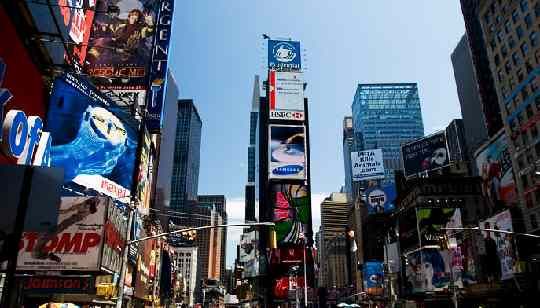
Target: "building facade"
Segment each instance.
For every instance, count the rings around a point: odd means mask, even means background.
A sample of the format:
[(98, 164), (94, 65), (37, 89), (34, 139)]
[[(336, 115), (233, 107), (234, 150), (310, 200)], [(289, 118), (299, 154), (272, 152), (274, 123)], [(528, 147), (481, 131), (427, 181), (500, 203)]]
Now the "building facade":
[(540, 159), (540, 137), (538, 132), (540, 116), (540, 80), (538, 76), (540, 72), (540, 4), (536, 1), (523, 0), (517, 1), (490, 1), (486, 0), (479, 3), (478, 18), (481, 24), (490, 68), (493, 75), (499, 104), (511, 155), (514, 174), (518, 192), (518, 202), (523, 212), (524, 220), (527, 231), (532, 232), (540, 231), (540, 183), (537, 179), (535, 166)]
[(260, 92), (260, 85), (259, 76), (255, 75), (253, 88), (253, 92), (250, 115), (250, 129), (248, 151), (248, 179), (245, 188), (245, 209), (244, 218), (245, 222), (251, 222), (256, 221), (256, 208), (255, 204), (256, 194), (255, 196), (256, 168), (257, 128), (259, 116)]
[(336, 288), (341, 288), (349, 286), (352, 277), (348, 268), (350, 260), (349, 253), (349, 246), (347, 238), (347, 230), (349, 211), (351, 205), (346, 194), (342, 193), (333, 193), (321, 203), (321, 225), (319, 233), (319, 244), (318, 251), (320, 260), (319, 267), (319, 287)]
[(186, 201), (192, 201), (197, 200), (199, 169), (200, 165), (200, 151), (202, 122), (197, 110), (192, 100), (188, 99), (178, 100), (178, 107), (173, 169), (170, 207), (174, 209), (181, 208), (186, 204)]
[(456, 85), (457, 92), (460, 104), (464, 128), (467, 133), (465, 136), (469, 157), (472, 157), (477, 148), (488, 140), (488, 132), (480, 98), (478, 83), (475, 73), (468, 37), (464, 35), (452, 53), (451, 57)]
[(184, 288), (185, 292), (183, 295), (183, 302), (192, 307), (195, 302), (195, 289), (197, 281), (197, 262), (198, 258), (197, 251), (198, 251), (197, 247), (174, 247), (173, 249), (177, 255), (177, 266), (184, 280), (185, 284)]
[[(219, 257), (216, 256), (212, 277), (221, 281), (221, 283), (225, 285), (226, 281), (225, 272), (226, 260), (227, 232), (227, 228), (219, 228), (215, 229), (212, 229), (211, 238), (221, 242), (214, 248)], [(228, 222), (226, 208), (226, 199), (224, 195), (199, 195), (198, 200), (200, 204), (213, 204), (214, 210), (214, 218), (216, 224), (227, 224)]]
[(416, 83), (395, 83), (391, 84), (359, 84), (356, 91), (352, 105), (352, 115), (355, 134), (361, 134), (364, 150), (382, 148), (385, 170), (385, 178), (382, 182), (383, 185), (394, 183), (394, 170), (402, 168), (400, 147), (402, 143), (416, 139), (424, 135), (424, 130), (417, 87)]

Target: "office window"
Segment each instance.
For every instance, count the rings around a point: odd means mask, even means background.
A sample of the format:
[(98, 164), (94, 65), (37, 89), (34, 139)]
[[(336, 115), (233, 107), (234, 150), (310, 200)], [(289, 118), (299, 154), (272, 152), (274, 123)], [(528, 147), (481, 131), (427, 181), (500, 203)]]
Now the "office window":
[(540, 2), (537, 2), (535, 5), (534, 9), (535, 13), (535, 15), (536, 17), (540, 17)]
[(516, 74), (517, 74), (518, 79), (518, 83), (519, 82), (521, 83), (524, 79), (524, 75), (521, 69), (519, 69)]
[(513, 36), (511, 35), (509, 35), (508, 39), (508, 43), (511, 50), (512, 49), (516, 46), (516, 43)]
[(508, 50), (504, 44), (501, 48), (501, 53), (503, 58), (507, 58), (506, 57), (508, 54)]
[(506, 34), (509, 34), (511, 30), (511, 24), (510, 20), (507, 20), (505, 23), (504, 27)]
[(528, 29), (532, 26), (533, 20), (532, 22), (532, 18), (530, 14), (527, 14), (524, 19), (527, 30)]
[(502, 70), (499, 70), (498, 73), (497, 72), (499, 82), (502, 82), (503, 78), (503, 75)]
[(498, 31), (496, 35), (497, 37), (498, 42), (501, 43), (502, 43), (503, 38), (503, 34), (502, 31)]
[(517, 26), (516, 29), (516, 33), (518, 37), (518, 39), (521, 39), (523, 37), (524, 33), (524, 32), (521, 26)]
[(494, 58), (494, 59), (496, 66), (499, 66), (500, 64), (500, 57), (497, 53)]
[(506, 74), (510, 74), (511, 70), (511, 65), (509, 61), (507, 61), (505, 65), (505, 70)]
[(518, 66), (521, 62), (521, 58), (517, 52), (514, 52), (512, 55), (512, 60), (515, 66)]
[(525, 13), (527, 10), (528, 12), (528, 1), (526, 0), (521, 0), (520, 3), (520, 7), (522, 12)]

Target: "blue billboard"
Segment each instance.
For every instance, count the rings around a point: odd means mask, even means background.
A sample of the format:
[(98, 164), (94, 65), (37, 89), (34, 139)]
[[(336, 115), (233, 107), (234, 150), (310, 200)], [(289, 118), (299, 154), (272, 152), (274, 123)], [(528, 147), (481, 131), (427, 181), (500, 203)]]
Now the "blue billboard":
[(297, 71), (301, 70), (301, 55), (300, 42), (296, 41), (272, 40), (268, 40), (268, 67), (280, 71)]
[(395, 187), (393, 184), (383, 186), (374, 186), (367, 189), (365, 193), (366, 197), (366, 203), (369, 215), (374, 214), (387, 213), (392, 212), (395, 208), (394, 202), (397, 195)]
[(138, 139), (138, 132), (137, 125), (134, 119), (115, 105), (87, 81), (68, 73), (56, 79), (53, 86), (47, 120), (47, 129), (50, 133), (52, 138), (51, 157), (51, 166), (64, 168), (64, 185), (89, 188), (117, 199), (124, 202), (128, 202), (132, 184)]
[(364, 284), (365, 289), (374, 288), (383, 288), (384, 278), (383, 263), (379, 261), (369, 261), (365, 263), (363, 268)]

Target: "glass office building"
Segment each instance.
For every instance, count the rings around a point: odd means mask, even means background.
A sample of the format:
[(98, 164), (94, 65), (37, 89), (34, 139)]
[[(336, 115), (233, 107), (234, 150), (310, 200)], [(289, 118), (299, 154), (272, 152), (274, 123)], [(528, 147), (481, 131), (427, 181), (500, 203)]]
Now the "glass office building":
[(352, 105), (352, 112), (354, 133), (361, 135), (364, 150), (382, 148), (385, 170), (385, 178), (382, 182), (383, 185), (394, 183), (394, 170), (402, 168), (400, 148), (401, 144), (420, 138), (424, 135), (424, 130), (417, 87), (417, 83), (393, 83), (389, 84), (359, 84)]

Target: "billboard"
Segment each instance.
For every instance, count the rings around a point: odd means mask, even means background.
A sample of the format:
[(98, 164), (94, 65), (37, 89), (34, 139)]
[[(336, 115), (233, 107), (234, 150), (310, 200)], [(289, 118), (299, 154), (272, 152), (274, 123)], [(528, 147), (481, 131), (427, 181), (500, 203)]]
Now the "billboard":
[(297, 71), (301, 70), (301, 55), (300, 42), (296, 41), (272, 40), (268, 40), (268, 68), (283, 71)]
[(122, 1), (114, 0), (97, 0), (96, 11), (92, 32), (90, 37), (87, 58), (87, 72), (96, 79), (97, 84), (116, 87), (123, 86), (133, 89), (143, 90), (147, 88), (147, 79), (154, 39), (157, 9), (159, 0), (126, 0)]
[(269, 138), (270, 142), (269, 151), (269, 178), (274, 179), (306, 179), (306, 145), (305, 126), (271, 125), (269, 125)]
[(351, 152), (352, 172), (353, 181), (360, 181), (374, 179), (384, 179), (384, 169), (382, 149), (374, 149), (372, 150), (368, 150), (356, 152)]
[(406, 144), (401, 147), (402, 157), (405, 175), (407, 177), (413, 176), (422, 172), (426, 172), (447, 166), (448, 166), (450, 162), (445, 133), (442, 131), (429, 136), (411, 142)]
[[(501, 281), (513, 278), (516, 271), (516, 254), (515, 247), (512, 236), (507, 234), (483, 231), (483, 235), (486, 249), (486, 271), (496, 277), (500, 276)], [(509, 210), (506, 210), (484, 221), (480, 222), (480, 228), (487, 229), (493, 229), (507, 231), (513, 231), (512, 218)]]
[(51, 165), (64, 168), (65, 185), (77, 184), (97, 191), (118, 199), (123, 202), (129, 202), (130, 191), (133, 178), (136, 152), (138, 140), (136, 124), (131, 116), (123, 112), (109, 100), (87, 82), (70, 74), (66, 74), (54, 81), (49, 112), (47, 118), (47, 129), (52, 136)]
[(146, 125), (150, 132), (156, 132), (161, 130), (162, 122), (161, 120), (162, 110), (169, 78), (167, 71), (169, 44), (171, 36), (174, 0), (162, 0), (159, 4), (159, 9), (156, 30), (155, 44), (153, 48), (151, 61), (150, 76), (151, 94), (147, 98), (146, 113), (145, 117), (146, 121)]
[(301, 234), (306, 233), (310, 219), (311, 212), (309, 191), (307, 186), (303, 185), (283, 184), (273, 184), (271, 188), (271, 193), (273, 212), (273, 221), (275, 224), (275, 228), (278, 245), (291, 244), (299, 244), (303, 242)]
[(242, 273), (242, 278), (248, 278), (255, 277), (259, 275), (259, 263), (258, 240), (258, 235), (257, 231), (250, 231), (241, 235), (240, 242), (240, 262), (243, 264), (244, 270)]
[(298, 72), (277, 72), (274, 70), (269, 70), (269, 105), (270, 109), (269, 113), (270, 119), (287, 120), (293, 120), (304, 121), (304, 85), (302, 73)]
[(368, 214), (374, 214), (387, 213), (392, 212), (395, 208), (394, 202), (397, 195), (395, 187), (392, 183), (391, 185), (382, 186), (374, 186), (369, 188), (365, 191)]
[(114, 205), (113, 205), (108, 208), (104, 229), (104, 239), (101, 262), (101, 266), (115, 273), (120, 273), (122, 266), (122, 252), (126, 245), (127, 223), (127, 216), (124, 210)]
[(42, 33), (46, 33), (53, 37), (58, 37), (51, 41), (43, 40), (42, 44), (45, 46), (54, 64), (62, 65), (66, 62), (77, 66), (82, 67), (87, 56), (89, 38), (96, 9), (96, 1), (70, 0), (52, 0), (47, 2), (31, 1), (24, 1), (33, 19), (37, 32)]
[(24, 232), (20, 243), (17, 270), (63, 270), (86, 271), (98, 271), (100, 267), (100, 259), (106, 209), (110, 203), (110, 199), (103, 197), (62, 197), (56, 228), (52, 228), (47, 232), (42, 233), (32, 232)]
[(511, 159), (507, 136), (502, 129), (501, 131), (482, 147), (476, 151), (475, 156), (476, 164), (478, 172), (482, 179), (482, 190), (492, 211), (513, 205), (516, 201), (517, 196)]
[(447, 208), (435, 207), (433, 208), (418, 208), (416, 212), (417, 218), (418, 230), (422, 246), (431, 245), (439, 245), (442, 236), (446, 233), (441, 228), (445, 228), (454, 227), (458, 228), (462, 227), (461, 216), (461, 210), (457, 208)]
[(453, 253), (449, 250), (441, 250), (433, 248), (427, 248), (411, 253), (407, 255), (406, 270), (406, 292), (411, 293), (436, 292), (445, 290), (453, 284), (457, 287), (463, 288), (463, 283), (461, 277), (461, 273), (454, 268), (452, 264), (454, 258)]
[(363, 271), (364, 283), (364, 288), (367, 289), (379, 288), (383, 288), (384, 278), (383, 262), (379, 261), (368, 261), (364, 263)]
[(138, 205), (137, 206), (142, 215), (149, 215), (149, 198), (151, 185), (150, 184), (151, 179), (150, 176), (151, 172), (150, 168), (152, 164), (151, 163), (151, 141), (149, 133), (144, 128), (142, 135), (142, 143), (140, 151), (139, 160), (139, 164), (138, 168), (136, 189)]

